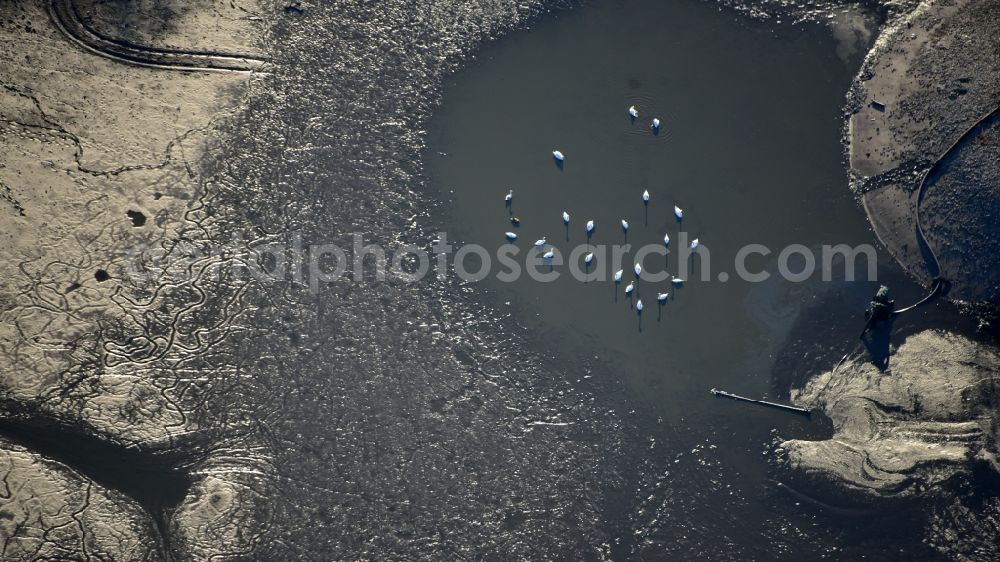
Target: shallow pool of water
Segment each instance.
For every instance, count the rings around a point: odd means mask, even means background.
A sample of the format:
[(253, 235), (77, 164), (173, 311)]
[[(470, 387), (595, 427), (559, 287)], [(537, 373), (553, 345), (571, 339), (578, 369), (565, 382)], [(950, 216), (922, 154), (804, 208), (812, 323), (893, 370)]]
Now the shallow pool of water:
[[(802, 311), (841, 312), (828, 353), (848, 351), (862, 326), (861, 313), (879, 281), (890, 281), (901, 302), (917, 298), (921, 289), (904, 279), (885, 254), (878, 250), (880, 280), (868, 279), (863, 260), (858, 262), (858, 281), (845, 281), (843, 267), (832, 269), (833, 282), (823, 282), (819, 274), (798, 283), (779, 278), (777, 254), (792, 243), (809, 248), (821, 262), (821, 245), (876, 244), (863, 213), (850, 198), (842, 158), (841, 135), (843, 98), (862, 52), (846, 57), (844, 48), (825, 27), (750, 23), (702, 1), (601, 1), (539, 21), (533, 28), (491, 45), (445, 86), (443, 103), (429, 129), (426, 168), (433, 187), (450, 202), (450, 237), (497, 251), (507, 231), (517, 232), (520, 264), (540, 237), (567, 256), (575, 246), (624, 244), (621, 219), (630, 223), (622, 284), (597, 278), (618, 268), (597, 258), (586, 283), (572, 278), (566, 266), (538, 269), (561, 274), (554, 282), (540, 282), (525, 274), (509, 283), (490, 275), (478, 284), (484, 297), (512, 310), (539, 351), (567, 364), (566, 378), (608, 377), (623, 381), (630, 394), (621, 400), (656, 419), (645, 438), (662, 440), (654, 452), (682, 493), (655, 523), (632, 525), (637, 536), (623, 538), (624, 543), (659, 542), (664, 552), (692, 552), (710, 540), (728, 555), (818, 554), (845, 547), (842, 529), (824, 533), (819, 544), (794, 544), (795, 525), (816, 526), (816, 513), (801, 506), (801, 497), (785, 493), (769, 470), (764, 453), (775, 432), (784, 437), (820, 436), (829, 430), (821, 422), (713, 398), (708, 390), (715, 387), (755, 397), (776, 393), (772, 373)], [(626, 298), (624, 288), (633, 278), (634, 250), (645, 244), (661, 245), (665, 234), (671, 236), (670, 255), (648, 257), (634, 299)], [(747, 259), (748, 270), (772, 275), (766, 283), (740, 280), (734, 265), (738, 251), (747, 244), (763, 244), (773, 253)], [(698, 279), (705, 255), (679, 260), (681, 242), (696, 238), (710, 251), (711, 274)], [(647, 277), (662, 270), (688, 280), (680, 288)], [(607, 368), (579, 372), (580, 358), (593, 359)], [(550, 154), (556, 148), (566, 155), (564, 167), (556, 166)], [(589, 241), (583, 226), (590, 219), (598, 225)], [(654, 116), (663, 122), (658, 135), (648, 125)], [(641, 115), (632, 122), (625, 111), (634, 104)], [(656, 303), (657, 292), (671, 293), (665, 306)], [(683, 222), (674, 219), (673, 205), (684, 208)], [(639, 297), (646, 307), (641, 317), (634, 307)], [(511, 209), (503, 201), (510, 188), (514, 195)], [(572, 215), (568, 229), (563, 227), (562, 211)], [(640, 199), (645, 189), (652, 195), (648, 207)], [(796, 517), (813, 523), (775, 523)], [(789, 265), (798, 271), (803, 260), (794, 258)]]

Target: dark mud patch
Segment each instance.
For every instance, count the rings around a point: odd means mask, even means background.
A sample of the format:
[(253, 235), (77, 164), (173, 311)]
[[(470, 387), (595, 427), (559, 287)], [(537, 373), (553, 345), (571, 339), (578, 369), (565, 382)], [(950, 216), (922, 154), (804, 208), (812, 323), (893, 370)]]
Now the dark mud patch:
[(140, 227), (144, 226), (147, 220), (145, 214), (139, 211), (130, 210), (126, 213), (132, 222), (133, 227)]

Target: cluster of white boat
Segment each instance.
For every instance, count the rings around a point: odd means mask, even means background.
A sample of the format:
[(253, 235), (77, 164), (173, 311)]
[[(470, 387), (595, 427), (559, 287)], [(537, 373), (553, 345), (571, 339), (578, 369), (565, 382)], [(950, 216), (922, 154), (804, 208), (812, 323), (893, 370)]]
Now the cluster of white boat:
[[(534, 245), (542, 254), (542, 259), (551, 264), (555, 256), (555, 250), (547, 244), (547, 239), (544, 237), (535, 241)], [(637, 288), (636, 282), (641, 278), (642, 270), (641, 264), (637, 262), (633, 268), (635, 280), (630, 282), (625, 288), (626, 295), (630, 298)], [(596, 223), (592, 219), (587, 221), (585, 227), (588, 244), (596, 228)], [(559, 150), (552, 150), (552, 157), (561, 168), (565, 160), (565, 155)], [(640, 116), (635, 106), (630, 106), (627, 113), (630, 120), (634, 122)], [(657, 292), (657, 301), (660, 306), (666, 303), (670, 294), (666, 292)], [(513, 190), (509, 190), (505, 197), (505, 205), (510, 212), (513, 202)], [(684, 210), (674, 204), (674, 216), (678, 222), (682, 221), (684, 214)], [(651, 197), (648, 190), (644, 190), (641, 197), (644, 208), (649, 206)], [(661, 121), (657, 118), (653, 118), (651, 127), (655, 134), (661, 129)], [(589, 251), (584, 257), (584, 262), (588, 268), (593, 263), (594, 253)], [(562, 222), (568, 230), (571, 218), (568, 212), (562, 211)], [(685, 282), (681, 277), (672, 277), (671, 282), (675, 287), (681, 287)], [(616, 285), (622, 283), (623, 269), (614, 273), (614, 281)], [(519, 238), (515, 232), (509, 231), (504, 234), (508, 241), (513, 242)], [(626, 219), (621, 219), (621, 228), (627, 239), (629, 223)], [(640, 297), (635, 305), (638, 314), (642, 314), (644, 306)], [(700, 244), (699, 238), (695, 238), (690, 243), (690, 248), (694, 251)], [(520, 227), (520, 220), (511, 214), (510, 219), (512, 225)], [(663, 236), (663, 243), (667, 248), (670, 243), (669, 233)]]

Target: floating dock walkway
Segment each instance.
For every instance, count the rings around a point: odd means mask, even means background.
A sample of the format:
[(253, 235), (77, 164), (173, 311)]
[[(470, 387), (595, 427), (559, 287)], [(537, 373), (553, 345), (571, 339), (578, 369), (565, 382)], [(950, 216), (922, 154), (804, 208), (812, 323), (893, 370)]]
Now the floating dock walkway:
[(761, 400), (754, 399), (741, 396), (713, 388), (710, 392), (717, 397), (752, 403), (767, 407), (778, 409), (810, 417), (812, 412), (810, 410), (789, 405), (782, 404)]

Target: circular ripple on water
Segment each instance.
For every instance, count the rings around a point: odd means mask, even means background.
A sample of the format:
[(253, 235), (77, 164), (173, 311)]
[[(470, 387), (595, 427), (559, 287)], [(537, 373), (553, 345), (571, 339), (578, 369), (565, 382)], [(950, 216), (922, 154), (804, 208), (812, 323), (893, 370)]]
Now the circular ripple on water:
[[(628, 122), (627, 107), (634, 105), (639, 113), (639, 117), (629, 124), (623, 129), (626, 139), (642, 139), (642, 142), (650, 142), (665, 143), (673, 137), (672, 124), (674, 120), (674, 115), (662, 97), (652, 93), (642, 92), (633, 92), (629, 95), (627, 103), (623, 110), (623, 116)], [(651, 124), (654, 117), (659, 118), (661, 122), (661, 127), (659, 132), (655, 134), (651, 129)]]

